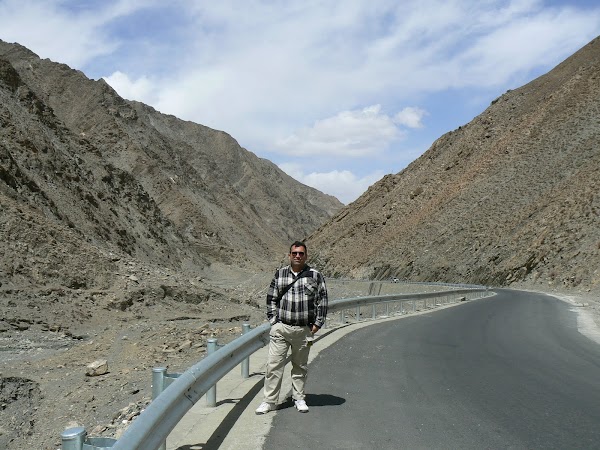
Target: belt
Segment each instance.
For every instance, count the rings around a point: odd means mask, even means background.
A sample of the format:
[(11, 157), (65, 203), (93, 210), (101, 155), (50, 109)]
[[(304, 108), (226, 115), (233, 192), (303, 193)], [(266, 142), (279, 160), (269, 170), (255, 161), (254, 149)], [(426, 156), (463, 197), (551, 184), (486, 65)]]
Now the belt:
[(308, 326), (311, 325), (303, 321), (287, 321), (281, 320), (282, 323), (289, 326)]

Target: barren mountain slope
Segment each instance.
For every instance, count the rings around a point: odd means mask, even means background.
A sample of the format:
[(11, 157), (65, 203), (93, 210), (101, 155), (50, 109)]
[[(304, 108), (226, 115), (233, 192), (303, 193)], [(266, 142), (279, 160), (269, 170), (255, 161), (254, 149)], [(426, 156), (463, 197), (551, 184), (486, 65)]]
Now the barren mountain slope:
[(493, 101), (490, 107), (468, 124), (439, 138), (429, 150), (400, 173), (387, 176), (315, 232), (309, 240), (330, 273), (380, 279), (397, 276), (404, 279), (506, 285), (518, 282), (532, 285), (577, 287), (581, 289), (597, 288), (600, 282), (600, 40), (596, 39), (547, 74), (518, 89), (510, 91)]
[(300, 184), (286, 175), (273, 164), (243, 149), (226, 133), (164, 115), (142, 104), (121, 99), (103, 80), (93, 81), (64, 65), (41, 59), (23, 47), (0, 42), (0, 52), (6, 77), (3, 92), (3, 152), (10, 152), (11, 172), (14, 186), (9, 185), (10, 195), (26, 204), (34, 195), (53, 221), (67, 226), (95, 245), (112, 246), (136, 258), (173, 267), (202, 266), (214, 261), (244, 265), (264, 263), (280, 254), (290, 240), (304, 237), (342, 206), (336, 199)]
[[(120, 98), (104, 81), (93, 81), (66, 66), (41, 59), (22, 46), (0, 42), (0, 293), (0, 449), (57, 449), (61, 430), (75, 423), (86, 426), (93, 435), (114, 435), (149, 402), (151, 367), (167, 366), (171, 372), (184, 370), (203, 357), (207, 338), (216, 337), (223, 343), (240, 335), (242, 323), (260, 324), (265, 320), (263, 302), (270, 274), (285, 252), (291, 239), (303, 238), (342, 206), (338, 200), (296, 182), (271, 163), (242, 148), (226, 133), (164, 115), (145, 105)], [(107, 359), (109, 373), (96, 377), (86, 376), (86, 364)]]

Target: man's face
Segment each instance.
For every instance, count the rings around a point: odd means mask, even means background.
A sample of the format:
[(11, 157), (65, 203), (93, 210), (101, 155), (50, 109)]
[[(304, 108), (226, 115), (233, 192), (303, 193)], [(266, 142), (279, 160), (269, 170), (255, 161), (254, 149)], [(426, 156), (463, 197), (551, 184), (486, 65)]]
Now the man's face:
[(300, 271), (305, 265), (307, 257), (306, 250), (303, 246), (292, 246), (289, 256), (292, 269), (296, 272)]

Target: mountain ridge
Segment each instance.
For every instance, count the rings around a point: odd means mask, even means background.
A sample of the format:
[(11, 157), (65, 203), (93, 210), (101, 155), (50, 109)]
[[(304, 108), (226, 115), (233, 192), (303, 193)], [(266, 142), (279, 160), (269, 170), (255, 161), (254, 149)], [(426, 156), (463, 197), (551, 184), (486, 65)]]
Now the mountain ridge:
[[(0, 41), (0, 294), (0, 448), (15, 449), (30, 448), (57, 449), (61, 431), (75, 423), (87, 427), (91, 435), (115, 436), (150, 402), (151, 390), (147, 378), (153, 367), (164, 366), (181, 373), (206, 354), (207, 339), (218, 337), (222, 344), (240, 336), (244, 322), (256, 326), (264, 322), (263, 295), (274, 267), (284, 258), (290, 241), (304, 238), (343, 205), (337, 199), (295, 181), (271, 162), (241, 147), (229, 134), (158, 112), (150, 106), (121, 98), (104, 80), (90, 80), (81, 72), (39, 57), (25, 47)], [(110, 372), (98, 377), (86, 377), (86, 364), (106, 359)]]
[(504, 286), (521, 284), (535, 287), (597, 289), (600, 282), (600, 219), (599, 179), (600, 161), (600, 104), (600, 40), (596, 38), (547, 74), (500, 96), (481, 114), (465, 125), (440, 137), (424, 154), (399, 173), (384, 177), (353, 203), (345, 207), (309, 237), (309, 244), (320, 249), (319, 258), (329, 274), (374, 279), (393, 277), (415, 281), (461, 282)]
[[(325, 219), (342, 206), (338, 200), (294, 180), (272, 163), (244, 149), (227, 133), (165, 115), (144, 104), (123, 99), (103, 80), (94, 81), (65, 65), (42, 59), (22, 46), (0, 42), (0, 54), (3, 64), (4, 143), (4, 161), (10, 161), (10, 171), (3, 170), (8, 183), (1, 192), (27, 202), (28, 196), (56, 222), (81, 233), (82, 238), (108, 251), (120, 252), (148, 263), (192, 270), (218, 262), (225, 264), (270, 266), (285, 249), (289, 241), (304, 237)], [(3, 283), (8, 283), (5, 272)]]

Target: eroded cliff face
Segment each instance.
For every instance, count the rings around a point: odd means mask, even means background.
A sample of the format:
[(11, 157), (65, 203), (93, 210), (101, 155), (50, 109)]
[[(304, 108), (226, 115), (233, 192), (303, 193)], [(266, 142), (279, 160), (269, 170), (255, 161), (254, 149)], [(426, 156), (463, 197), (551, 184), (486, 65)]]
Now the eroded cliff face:
[(468, 124), (439, 138), (429, 150), (400, 173), (386, 176), (356, 201), (344, 208), (310, 237), (309, 241), (330, 274), (381, 279), (394, 276), (411, 280), (475, 283), (489, 285), (509, 285), (514, 283), (595, 289), (600, 282), (600, 39), (596, 39), (547, 74), (518, 89), (507, 92), (492, 102), (489, 108)]
[(305, 237), (343, 205), (335, 198), (298, 183), (269, 162), (244, 149), (228, 134), (162, 114), (143, 104), (122, 99), (103, 80), (94, 81), (62, 64), (40, 59), (24, 47), (0, 42), (0, 153), (1, 245), (5, 257), (0, 268), (0, 282), (5, 285), (52, 284), (72, 286), (102, 286), (113, 271), (111, 261), (121, 256), (149, 264), (183, 270), (199, 270), (215, 262), (242, 267), (272, 265), (281, 255), (290, 241)]

